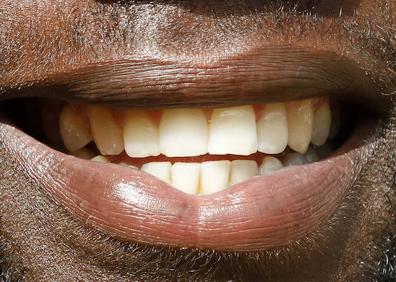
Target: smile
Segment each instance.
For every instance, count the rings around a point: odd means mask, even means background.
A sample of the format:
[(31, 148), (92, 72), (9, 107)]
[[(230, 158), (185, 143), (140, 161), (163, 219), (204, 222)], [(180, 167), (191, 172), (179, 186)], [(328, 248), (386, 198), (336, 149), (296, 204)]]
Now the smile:
[[(65, 94), (63, 101), (42, 102), (40, 109), (44, 117), (41, 122), (45, 132), (43, 142), (39, 142), (8, 122), (2, 125), (8, 134), (5, 140), (8, 150), (14, 151), (19, 156), (21, 164), (32, 177), (38, 181), (48, 195), (78, 218), (97, 229), (120, 240), (153, 245), (239, 251), (252, 251), (276, 248), (289, 244), (313, 232), (331, 217), (348, 192), (370, 147), (366, 137), (374, 119), (367, 109), (356, 104), (381, 103), (380, 99), (360, 85), (353, 74), (351, 80), (325, 74), (322, 82), (305, 88), (310, 89), (318, 87), (317, 91), (294, 89), (283, 91), (273, 81), (270, 86), (258, 80), (257, 85), (242, 94), (226, 88), (220, 105), (208, 103), (207, 93), (196, 95), (187, 104), (185, 91), (175, 90), (174, 96), (151, 103), (136, 94), (123, 107), (117, 92), (111, 95), (112, 105), (98, 105), (86, 100), (91, 76), (84, 81), (87, 88), (71, 86), (76, 102)], [(201, 86), (213, 79), (209, 77), (197, 82)], [(257, 98), (269, 88), (271, 95)], [(348, 64), (348, 68), (358, 72), (356, 67)], [(235, 72), (227, 75), (238, 80)], [(61, 140), (56, 147), (51, 140)], [(223, 85), (230, 85), (230, 80), (224, 80)]]

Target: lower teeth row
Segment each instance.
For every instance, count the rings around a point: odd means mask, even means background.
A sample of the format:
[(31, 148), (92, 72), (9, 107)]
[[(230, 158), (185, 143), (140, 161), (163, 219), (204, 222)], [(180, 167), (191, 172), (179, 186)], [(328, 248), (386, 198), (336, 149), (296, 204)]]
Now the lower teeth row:
[[(317, 149), (311, 146), (305, 155), (297, 153), (286, 153), (281, 159), (271, 156), (264, 156), (260, 165), (255, 160), (232, 160), (207, 161), (199, 163), (176, 162), (172, 164), (171, 162), (153, 162), (145, 163), (140, 166), (140, 170), (152, 175), (161, 180), (186, 193), (193, 194), (211, 194), (225, 189), (230, 186), (234, 185), (259, 175), (270, 175), (280, 170), (285, 167), (296, 165), (301, 165), (318, 161), (319, 157), (318, 152), (322, 157), (325, 147)], [(112, 162), (109, 157), (98, 155), (90, 160), (97, 162), (106, 163)], [(83, 158), (90, 158), (91, 154), (85, 150), (80, 150), (73, 155)], [(139, 169), (139, 167), (125, 163), (118, 163), (118, 165), (126, 166), (132, 169)]]

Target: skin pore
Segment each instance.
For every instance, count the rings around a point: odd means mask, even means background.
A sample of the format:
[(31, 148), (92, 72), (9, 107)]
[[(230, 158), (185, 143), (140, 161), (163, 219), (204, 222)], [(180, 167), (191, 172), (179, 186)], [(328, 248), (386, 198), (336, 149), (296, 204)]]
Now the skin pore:
[[(22, 96), (20, 89), (33, 92), (44, 91), (46, 96), (57, 97), (61, 92), (51, 91), (54, 84), (87, 66), (100, 66), (110, 61), (129, 59), (141, 62), (152, 60), (206, 64), (217, 58), (229, 58), (255, 48), (259, 49), (268, 44), (330, 52), (357, 62), (368, 78), (377, 84), (389, 107), (368, 141), (372, 143), (371, 149), (364, 157), (364, 166), (337, 212), (314, 233), (281, 249), (247, 253), (221, 252), (207, 250), (175, 249), (120, 242), (85, 225), (48, 198), (36, 181), (7, 147), (7, 128), (0, 122), (0, 255), (4, 276), (11, 281), (73, 281), (188, 280), (251, 281), (257, 279), (277, 281), (361, 281), (391, 278), (395, 273), (390, 266), (394, 255), (396, 227), (395, 220), (396, 205), (395, 184), (396, 153), (395, 110), (396, 73), (395, 2), (390, 0), (290, 1), (145, 1), (5, 1), (0, 4), (0, 99)], [(88, 101), (106, 102), (100, 87), (85, 89), (74, 80), (68, 82), (72, 94)], [(128, 93), (117, 92), (112, 95), (132, 95)]]

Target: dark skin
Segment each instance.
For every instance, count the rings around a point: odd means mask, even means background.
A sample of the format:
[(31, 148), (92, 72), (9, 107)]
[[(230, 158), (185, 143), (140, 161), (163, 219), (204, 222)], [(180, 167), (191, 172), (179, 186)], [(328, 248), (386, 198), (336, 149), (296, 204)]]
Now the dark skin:
[[(371, 138), (376, 145), (350, 191), (336, 213), (313, 234), (281, 249), (260, 251), (255, 253), (224, 253), (205, 250), (171, 249), (120, 242), (85, 225), (48, 198), (35, 180), (31, 179), (17, 159), (4, 145), (8, 133), (0, 123), (0, 248), (5, 275), (12, 281), (19, 279), (26, 281), (78, 281), (183, 280), (224, 280), (317, 281), (363, 281), (385, 277), (379, 275), (378, 262), (386, 256), (391, 257), (395, 247), (393, 236), (396, 232), (396, 200), (394, 178), (396, 167), (395, 102), (392, 95), (396, 90), (396, 4), (394, 0), (328, 1), (300, 1), (300, 6), (283, 1), (166, 1), (73, 1), (19, 1), (3, 1), (0, 5), (0, 89), (0, 97), (22, 93), (17, 87), (24, 89), (31, 85), (50, 85), (53, 78), (85, 66), (122, 58), (128, 55), (151, 58), (184, 57), (209, 58), (216, 55), (230, 55), (251, 45), (276, 44), (332, 52), (356, 61), (372, 81), (377, 84), (389, 107), (376, 127)], [(386, 269), (386, 262), (381, 265)]]

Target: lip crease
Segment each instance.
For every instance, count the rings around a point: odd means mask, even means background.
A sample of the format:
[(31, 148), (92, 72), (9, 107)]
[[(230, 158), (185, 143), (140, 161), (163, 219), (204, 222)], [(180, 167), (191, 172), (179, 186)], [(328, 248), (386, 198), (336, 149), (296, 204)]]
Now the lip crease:
[(221, 250), (252, 251), (274, 248), (286, 245), (307, 235), (317, 229), (319, 225), (331, 216), (344, 197), (357, 174), (368, 145), (356, 148), (356, 144), (360, 142), (362, 130), (357, 130), (346, 144), (331, 158), (312, 164), (287, 168), (269, 176), (256, 177), (211, 195), (188, 195), (143, 172), (111, 164), (104, 164), (86, 161), (61, 153), (38, 142), (18, 129), (9, 125), (3, 124), (6, 148), (16, 155), (21, 165), (33, 180), (37, 181), (48, 195), (82, 221), (107, 234), (120, 240), (146, 244)]

